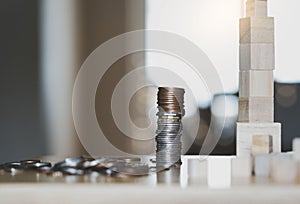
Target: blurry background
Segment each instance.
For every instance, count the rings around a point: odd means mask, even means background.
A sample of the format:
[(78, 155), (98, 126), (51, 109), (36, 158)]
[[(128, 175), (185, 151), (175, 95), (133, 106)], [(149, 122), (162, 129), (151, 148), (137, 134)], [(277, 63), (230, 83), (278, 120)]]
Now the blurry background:
[[(226, 95), (216, 95), (211, 102), (201, 81), (190, 88), (197, 89), (202, 96), (198, 108), (201, 116), (199, 130), (195, 141), (188, 153), (198, 154), (207, 132), (211, 119), (217, 120), (225, 116), (226, 122), (222, 137), (213, 153), (218, 154), (235, 154), (235, 125), (237, 117), (238, 67), (238, 19), (244, 14), (244, 0), (238, 0), (127, 0), (33, 0), (29, 1), (15, 0), (1, 0), (0, 5), (0, 40), (1, 44), (0, 49), (0, 162), (23, 159), (35, 156), (53, 154), (68, 156), (84, 154), (84, 150), (80, 144), (74, 128), (72, 116), (72, 93), (75, 77), (81, 65), (91, 52), (106, 40), (125, 32), (140, 29), (152, 29), (170, 31), (183, 36), (197, 44), (208, 56), (218, 71), (224, 84)], [(300, 7), (300, 2), (296, 0), (275, 1), (269, 0), (269, 15), (275, 17), (276, 27), (275, 116), (275, 120), (282, 123), (283, 151), (290, 150), (292, 138), (299, 136), (298, 116), (300, 112), (299, 87), (300, 76), (298, 54), (300, 30), (294, 22), (299, 16), (296, 9)], [(154, 144), (152, 140), (145, 144), (132, 140), (119, 140), (122, 136), (113, 123), (112, 117), (108, 115), (112, 91), (122, 76), (138, 66), (147, 65), (147, 61), (156, 60), (154, 56), (141, 52), (124, 57), (115, 63), (100, 83), (106, 90), (98, 90), (96, 98), (96, 108), (99, 124), (110, 129), (111, 140), (122, 150), (137, 153), (153, 152)], [(152, 87), (140, 91), (135, 95), (130, 109), (132, 120), (141, 127), (146, 126), (153, 119), (147, 117), (149, 106), (154, 106), (156, 89)], [(226, 97), (226, 115), (220, 115), (218, 111), (222, 97)], [(145, 78), (155, 83), (155, 77), (149, 72), (145, 72)], [(193, 139), (186, 136), (187, 140)]]

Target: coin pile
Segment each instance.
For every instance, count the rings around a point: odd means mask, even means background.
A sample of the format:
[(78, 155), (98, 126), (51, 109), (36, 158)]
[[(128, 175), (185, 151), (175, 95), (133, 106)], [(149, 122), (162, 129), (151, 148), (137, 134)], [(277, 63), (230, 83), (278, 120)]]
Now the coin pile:
[(182, 118), (185, 114), (184, 105), (184, 89), (178, 88), (160, 87), (158, 91), (158, 101), (157, 101), (159, 112), (157, 113), (158, 119), (157, 123), (156, 140), (157, 145), (156, 148), (156, 165), (157, 169), (165, 169), (170, 167), (181, 163), (181, 146), (182, 124)]
[(88, 157), (82, 157), (67, 158), (64, 160), (53, 165), (49, 162), (43, 162), (39, 160), (26, 160), (18, 162), (13, 162), (7, 163), (0, 165), (0, 176), (1, 172), (14, 174), (23, 173), (28, 171), (47, 174), (48, 175), (81, 175), (96, 174), (108, 176), (118, 176), (122, 175), (131, 176), (138, 176), (147, 175), (149, 172), (149, 168), (148, 164), (142, 163), (140, 158), (129, 157), (127, 158), (99, 158), (95, 159)]
[(40, 169), (49, 168), (52, 166), (50, 162), (43, 162), (39, 160), (22, 160), (24, 161), (17, 162), (13, 162), (7, 163), (0, 165), (0, 172), (3, 171), (13, 174), (21, 173), (25, 171), (36, 171)]

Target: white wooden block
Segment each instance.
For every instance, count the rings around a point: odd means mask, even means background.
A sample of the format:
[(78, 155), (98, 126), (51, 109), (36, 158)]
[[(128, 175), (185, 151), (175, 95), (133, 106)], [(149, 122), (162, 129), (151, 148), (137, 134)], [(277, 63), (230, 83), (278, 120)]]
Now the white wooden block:
[(274, 70), (275, 66), (275, 61), (274, 54), (275, 56), (274, 49), (274, 44), (272, 43), (261, 43), (259, 44), (253, 43), (249, 44), (241, 44), (239, 50), (240, 48), (240, 57), (239, 62), (240, 70), (244, 71), (253, 70)]
[(248, 0), (246, 3), (246, 15), (247, 17), (252, 16), (268, 16), (268, 14), (267, 1), (263, 0)]
[(251, 157), (236, 157), (231, 160), (231, 172), (232, 178), (247, 178), (251, 177), (252, 171), (252, 162)]
[(240, 71), (239, 84), (240, 85), (239, 92), (239, 97), (244, 98), (253, 97), (251, 96), (262, 97), (273, 97), (274, 95), (274, 82), (273, 71), (266, 71), (250, 70), (248, 71)]
[(193, 180), (196, 181), (203, 180), (207, 179), (208, 171), (208, 163), (207, 159), (200, 159), (194, 158), (196, 159), (188, 159), (188, 176), (189, 182), (193, 182)]
[(273, 144), (273, 152), (281, 152), (281, 124), (279, 123), (239, 123), (241, 122), (237, 123), (237, 156), (251, 156), (252, 144), (252, 139), (253, 135), (270, 135), (272, 136)]
[(239, 98), (239, 108), (238, 121), (241, 122), (273, 122), (274, 120), (274, 101), (273, 97), (250, 97), (248, 98)]
[(272, 136), (270, 135), (254, 135), (252, 139), (252, 155), (256, 155), (267, 154), (271, 153), (273, 151), (272, 148), (273, 143), (272, 140)]
[(293, 183), (296, 181), (297, 175), (297, 164), (296, 162), (291, 155), (287, 154), (281, 154), (279, 155), (273, 156), (271, 162), (271, 175), (275, 182), (284, 183)]
[(297, 138), (293, 139), (293, 156), (296, 161), (300, 161), (300, 138)]
[(248, 17), (240, 19), (240, 44), (259, 43), (274, 43), (274, 18), (272, 17)]
[(231, 158), (219, 157), (210, 157), (208, 161), (208, 184), (209, 188), (230, 188), (231, 184)]
[(271, 155), (256, 155), (254, 158), (254, 172), (255, 176), (260, 177), (269, 177), (270, 173), (270, 167)]

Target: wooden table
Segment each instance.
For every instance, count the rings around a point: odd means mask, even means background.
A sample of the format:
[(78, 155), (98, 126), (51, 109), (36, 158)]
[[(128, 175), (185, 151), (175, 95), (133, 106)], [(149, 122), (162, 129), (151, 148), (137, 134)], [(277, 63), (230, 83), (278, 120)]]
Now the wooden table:
[[(277, 184), (267, 179), (259, 179), (254, 177), (249, 180), (237, 180), (231, 179), (229, 186), (218, 188), (211, 186), (205, 181), (201, 180), (191, 182), (188, 176), (187, 162), (188, 156), (183, 156), (183, 164), (180, 169), (175, 169), (158, 174), (154, 173), (148, 176), (136, 177), (126, 177), (118, 178), (102, 176), (59, 176), (55, 177), (31, 172), (15, 175), (5, 174), (0, 176), (0, 203), (26, 203), (30, 204), (51, 203), (70, 203), (74, 204), (79, 203), (150, 203), (227, 203), (225, 204), (234, 203), (281, 203), (300, 203), (300, 186), (298, 183), (290, 184)], [(231, 157), (224, 157), (225, 160)]]

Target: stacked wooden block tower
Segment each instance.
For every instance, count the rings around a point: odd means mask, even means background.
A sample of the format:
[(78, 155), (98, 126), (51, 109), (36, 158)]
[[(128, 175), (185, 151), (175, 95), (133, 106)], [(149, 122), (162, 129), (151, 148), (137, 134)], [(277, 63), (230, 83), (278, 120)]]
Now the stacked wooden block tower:
[(267, 154), (273, 152), (281, 152), (281, 123), (274, 123), (274, 85), (273, 72), (275, 68), (274, 45), (274, 17), (268, 17), (267, 0), (247, 0), (246, 5), (246, 17), (240, 20), (240, 62), (239, 83), (240, 87), (239, 94), (239, 114), (237, 126), (237, 156), (249, 156), (259, 154)]

